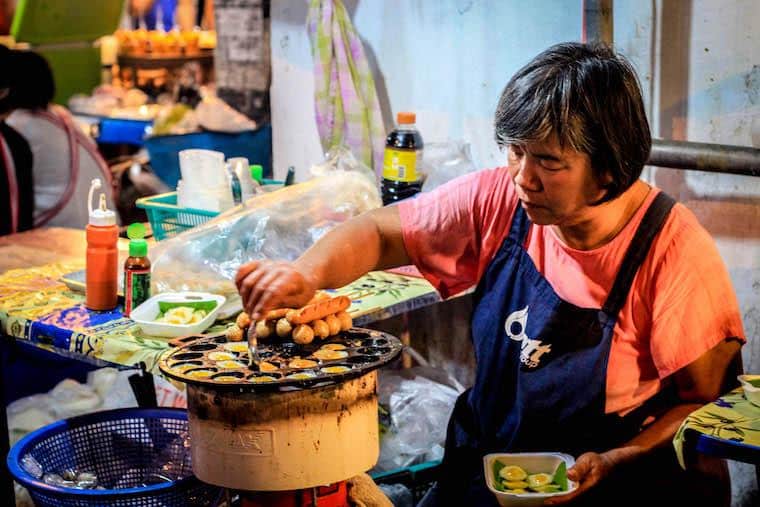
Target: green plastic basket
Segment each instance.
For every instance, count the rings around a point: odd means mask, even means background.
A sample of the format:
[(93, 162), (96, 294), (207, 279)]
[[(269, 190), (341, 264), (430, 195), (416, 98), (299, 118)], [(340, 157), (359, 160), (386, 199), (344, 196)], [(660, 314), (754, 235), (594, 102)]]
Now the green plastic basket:
[(219, 214), (218, 212), (189, 208), (185, 208), (177, 206), (177, 192), (170, 192), (149, 197), (141, 198), (136, 201), (137, 207), (145, 209), (155, 238), (158, 241), (174, 236), (184, 231), (205, 223)]
[(407, 487), (411, 492), (415, 503), (419, 502), (437, 481), (440, 470), (441, 461), (430, 461), (427, 462), (386, 472), (374, 473), (370, 472), (370, 475), (377, 484), (393, 484), (400, 483)]
[[(219, 215), (219, 212), (188, 208), (184, 208), (177, 205), (177, 192), (171, 192), (138, 199), (136, 203), (137, 207), (145, 209), (153, 232), (154, 238), (158, 241), (175, 236), (184, 231), (202, 224)], [(283, 181), (268, 179), (261, 180), (264, 190), (272, 190), (283, 185)]]

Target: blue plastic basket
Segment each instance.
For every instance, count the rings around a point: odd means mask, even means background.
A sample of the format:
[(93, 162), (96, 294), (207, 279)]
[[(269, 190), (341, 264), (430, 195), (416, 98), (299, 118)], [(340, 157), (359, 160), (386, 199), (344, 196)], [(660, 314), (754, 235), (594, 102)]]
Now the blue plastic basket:
[[(179, 443), (188, 430), (186, 411), (177, 409), (141, 409), (136, 408), (104, 411), (55, 422), (28, 435), (12, 448), (7, 458), (7, 465), (15, 480), (28, 489), (36, 507), (148, 506), (157, 507), (211, 506), (219, 499), (221, 489), (200, 482), (192, 473), (190, 449)], [(59, 473), (66, 469), (94, 472), (97, 476), (99, 484), (106, 488), (113, 488), (118, 482), (121, 489), (79, 490), (49, 485), (34, 477), (23, 468), (20, 460), (27, 455), (33, 456), (46, 472)], [(172, 463), (172, 475), (182, 477), (178, 480), (145, 486), (141, 485), (154, 474), (168, 475), (164, 465), (169, 459)]]

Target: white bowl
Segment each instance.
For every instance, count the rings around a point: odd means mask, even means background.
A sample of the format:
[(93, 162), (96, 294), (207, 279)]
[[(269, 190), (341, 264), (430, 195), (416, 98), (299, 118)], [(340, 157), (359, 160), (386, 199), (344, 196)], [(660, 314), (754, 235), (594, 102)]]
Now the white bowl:
[[(150, 298), (131, 311), (130, 318), (139, 325), (143, 332), (149, 335), (165, 337), (175, 337), (201, 333), (213, 324), (219, 311), (227, 299), (223, 296), (201, 292), (176, 292), (159, 294)], [(216, 301), (216, 306), (201, 321), (191, 324), (181, 325), (155, 321), (160, 312), (159, 305), (160, 301), (179, 303), (205, 301)]]
[(739, 381), (740, 381), (744, 391), (745, 398), (751, 403), (756, 406), (760, 407), (760, 387), (756, 387), (750, 384), (749, 380), (760, 380), (760, 374), (756, 374), (752, 375), (742, 375), (738, 376)]
[(574, 465), (575, 461), (573, 457), (562, 453), (545, 452), (541, 453), (492, 453), (483, 457), (485, 478), (488, 489), (495, 495), (500, 506), (538, 507), (542, 505), (547, 498), (564, 495), (577, 488), (577, 483), (568, 480), (568, 491), (552, 493), (528, 493), (521, 494), (498, 491), (494, 486), (493, 467), (494, 461), (499, 461), (505, 465), (516, 465), (524, 469), (528, 474), (545, 473), (553, 473), (561, 462), (565, 462), (568, 470)]

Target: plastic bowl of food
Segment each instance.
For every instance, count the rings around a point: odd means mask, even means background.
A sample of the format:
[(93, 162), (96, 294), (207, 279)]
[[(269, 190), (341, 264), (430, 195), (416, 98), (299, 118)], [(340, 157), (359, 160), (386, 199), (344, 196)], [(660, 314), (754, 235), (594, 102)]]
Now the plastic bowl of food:
[(744, 391), (745, 398), (754, 405), (760, 407), (760, 374), (749, 375), (741, 375), (737, 377), (740, 382)]
[(515, 506), (526, 507), (541, 506), (547, 498), (564, 495), (577, 488), (577, 484), (567, 479), (566, 471), (576, 463), (573, 457), (564, 453), (545, 452), (541, 453), (495, 453), (484, 456), (484, 473), (488, 489), (493, 493), (501, 506)]
[(201, 333), (213, 324), (219, 311), (226, 301), (225, 296), (202, 292), (176, 292), (161, 294), (151, 297), (133, 310), (130, 317), (141, 328), (144, 333), (152, 336), (175, 337)]

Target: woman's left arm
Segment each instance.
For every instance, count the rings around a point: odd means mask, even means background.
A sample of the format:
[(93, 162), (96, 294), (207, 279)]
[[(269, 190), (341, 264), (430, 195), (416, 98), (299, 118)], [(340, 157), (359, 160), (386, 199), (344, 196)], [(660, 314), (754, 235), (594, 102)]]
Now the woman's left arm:
[(568, 472), (568, 477), (579, 483), (578, 489), (569, 494), (547, 500), (545, 505), (559, 505), (569, 502), (597, 484), (619, 466), (634, 461), (655, 449), (669, 444), (683, 421), (689, 414), (703, 405), (714, 400), (729, 388), (733, 373), (738, 373), (741, 343), (737, 340), (728, 339), (721, 342), (696, 360), (675, 373), (673, 376), (681, 403), (673, 407), (631, 440), (622, 446), (602, 453), (589, 452), (579, 456), (575, 464)]

